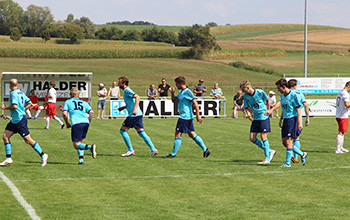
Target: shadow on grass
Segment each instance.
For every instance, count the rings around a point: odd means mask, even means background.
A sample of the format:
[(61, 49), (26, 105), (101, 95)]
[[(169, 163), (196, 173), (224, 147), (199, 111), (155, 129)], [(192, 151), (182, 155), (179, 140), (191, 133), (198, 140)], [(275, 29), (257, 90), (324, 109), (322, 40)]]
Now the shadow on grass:
[[(57, 164), (60, 165), (70, 165), (74, 164), (74, 165), (77, 163), (72, 163), (58, 162), (50, 162), (52, 161), (46, 163), (49, 165)], [(34, 164), (41, 164), (41, 162), (39, 161), (25, 161), (25, 163)]]

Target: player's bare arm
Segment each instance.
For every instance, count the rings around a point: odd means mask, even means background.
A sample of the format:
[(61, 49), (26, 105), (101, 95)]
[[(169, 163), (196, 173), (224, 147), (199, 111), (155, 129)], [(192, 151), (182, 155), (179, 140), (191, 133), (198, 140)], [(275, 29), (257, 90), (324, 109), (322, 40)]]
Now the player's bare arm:
[(63, 111), (63, 118), (65, 122), (67, 129), (70, 128), (71, 128), (71, 126), (69, 122), (68, 121), (68, 111)]
[(170, 91), (171, 93), (171, 98), (173, 103), (175, 103), (179, 100), (175, 97), (175, 92), (176, 88), (174, 87), (172, 87)]
[(301, 118), (302, 116), (301, 117), (301, 112), (300, 107), (298, 108), (296, 108), (298, 117), (298, 127), (299, 131), (302, 131), (303, 127)]
[(10, 110), (17, 109), (18, 106), (17, 105), (13, 105), (13, 104), (9, 106), (7, 106), (4, 104), (2, 104), (1, 108), (4, 110)]
[(305, 126), (308, 126), (309, 124), (309, 110), (307, 102), (304, 102), (303, 104), (305, 111), (306, 115)]
[(122, 111), (127, 108), (126, 107), (126, 106), (121, 106), (123, 107), (119, 107), (118, 110), (118, 111)]
[(194, 105), (194, 106), (196, 113), (196, 118), (199, 123), (202, 123), (203, 121), (199, 113), (199, 108), (198, 103), (195, 98), (194, 100), (193, 98), (192, 102)]
[(139, 104), (140, 100), (140, 95), (139, 97), (136, 93), (133, 98), (135, 98), (135, 102), (133, 110), (133, 115), (136, 115), (137, 113), (137, 108)]
[(279, 108), (281, 106), (281, 102), (279, 100), (274, 107), (268, 110), (264, 113), (264, 115), (269, 116), (271, 113), (272, 115), (272, 112)]

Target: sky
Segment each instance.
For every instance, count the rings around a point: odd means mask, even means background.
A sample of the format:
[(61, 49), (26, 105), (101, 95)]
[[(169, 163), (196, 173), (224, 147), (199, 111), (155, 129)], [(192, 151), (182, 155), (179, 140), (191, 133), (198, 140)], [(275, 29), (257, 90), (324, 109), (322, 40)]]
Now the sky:
[[(77, 18), (86, 16), (96, 24), (104, 24), (108, 22), (128, 20), (132, 22), (138, 20), (151, 22), (159, 25), (182, 26), (187, 26), (197, 24), (205, 25), (209, 22), (214, 22), (220, 25), (276, 23), (304, 24), (304, 20), (305, 0), (147, 0), (149, 1), (141, 0), (13, 0), (25, 9), (32, 4), (39, 6), (46, 6), (50, 8), (55, 20), (65, 20), (70, 12)], [(350, 28), (350, 18), (349, 14), (350, 4), (350, 0), (307, 0), (308, 6), (307, 8), (308, 12), (307, 20), (308, 24), (327, 25), (339, 27)]]

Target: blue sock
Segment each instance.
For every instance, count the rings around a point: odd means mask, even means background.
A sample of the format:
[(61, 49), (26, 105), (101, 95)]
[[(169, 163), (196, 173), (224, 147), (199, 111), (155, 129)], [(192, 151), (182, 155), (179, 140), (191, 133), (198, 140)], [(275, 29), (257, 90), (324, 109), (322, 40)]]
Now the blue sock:
[(83, 144), (85, 143), (81, 143), (77, 145), (77, 149), (82, 150), (90, 150), (91, 149), (91, 145)]
[(269, 159), (269, 156), (271, 152), (271, 151), (269, 147), (269, 143), (268, 139), (264, 139), (262, 143), (263, 143), (263, 147), (265, 158), (265, 160), (269, 161), (270, 157)]
[(142, 130), (142, 131), (138, 133), (141, 138), (143, 138), (143, 139), (145, 142), (150, 148), (152, 152), (156, 150), (156, 149), (153, 144), (151, 140), (144, 130)]
[[(293, 151), (295, 146), (297, 148), (300, 150), (301, 149), (300, 140), (301, 139), (296, 139), (294, 140)], [(294, 151), (294, 158), (298, 160), (298, 154)]]
[(11, 143), (6, 143), (4, 144), (6, 156), (7, 158), (11, 158), (11, 147), (12, 149)]
[(299, 148), (295, 145), (293, 145), (293, 152), (297, 154), (298, 155), (303, 156), (303, 152), (299, 149), (301, 148)]
[(84, 150), (82, 150), (78, 149), (77, 152), (79, 159), (80, 164), (82, 161), (83, 163), (84, 157)]
[(40, 156), (42, 157), (43, 156), (43, 152), (41, 148), (37, 142), (36, 141), (32, 147), (33, 147), (33, 148), (39, 155)]
[(181, 145), (182, 139), (181, 141), (181, 137), (175, 137), (175, 139), (172, 153), (170, 154), (173, 156), (175, 156), (177, 153)]
[(291, 163), (291, 159), (293, 151), (293, 149), (287, 149), (286, 156), (286, 164), (290, 165)]
[(128, 136), (127, 131), (120, 129), (120, 132), (124, 140), (124, 141), (128, 148), (128, 151), (133, 151), (133, 149), (130, 139), (129, 134)]
[(196, 144), (202, 148), (202, 149), (204, 153), (207, 149), (207, 148), (204, 143), (200, 136), (197, 135), (197, 134), (192, 138), (196, 143)]
[(257, 138), (253, 141), (254, 145), (255, 143), (259, 148), (264, 149), (263, 147), (263, 143), (258, 139)]

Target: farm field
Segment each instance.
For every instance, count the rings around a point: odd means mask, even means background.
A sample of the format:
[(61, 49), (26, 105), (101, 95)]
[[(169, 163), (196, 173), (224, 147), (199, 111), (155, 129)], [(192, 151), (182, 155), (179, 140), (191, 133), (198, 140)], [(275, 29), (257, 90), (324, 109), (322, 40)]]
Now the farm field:
[[(175, 159), (164, 159), (159, 157), (171, 152), (173, 142), (176, 119), (167, 119), (144, 119), (145, 129), (160, 152), (155, 158), (149, 157), (149, 149), (133, 129), (128, 132), (137, 155), (124, 159), (119, 155), (126, 152), (126, 148), (119, 132), (122, 120), (93, 120), (85, 143), (97, 143), (98, 157), (94, 159), (86, 152), (84, 166), (78, 166), (76, 152), (73, 148), (70, 139), (70, 130), (60, 130), (58, 123), (51, 122), (50, 130), (44, 130), (44, 120), (29, 120), (29, 127), (33, 138), (39, 142), (45, 152), (50, 155), (48, 164), (44, 169), (40, 165), (40, 159), (32, 149), (24, 143), (18, 135), (12, 138), (14, 164), (8, 167), (1, 167), (0, 169), (17, 187), (26, 201), (32, 205), (38, 215), (43, 219), (213, 219), (256, 219), (266, 218), (285, 219), (297, 218), (318, 219), (347, 219), (350, 214), (348, 196), (350, 188), (346, 183), (350, 176), (348, 160), (350, 154), (334, 154), (337, 124), (333, 118), (312, 118), (310, 126), (305, 128), (301, 137), (302, 148), (310, 154), (306, 165), (297, 164), (288, 169), (279, 167), (285, 160), (285, 150), (281, 143), (277, 119), (271, 119), (272, 132), (269, 136), (270, 147), (278, 152), (270, 166), (261, 166), (257, 164), (263, 157), (262, 151), (248, 140), (250, 122), (246, 119), (204, 119), (203, 124), (195, 123), (196, 132), (201, 136), (212, 153), (209, 158), (203, 159), (201, 149), (184, 134), (181, 148)], [(13, 196), (4, 182), (0, 182), (0, 219), (28, 219), (29, 217)], [(7, 121), (1, 121), (0, 129), (3, 130)]]
[(182, 28), (186, 28), (189, 26), (170, 26), (152, 25), (118, 25), (110, 24), (106, 25), (106, 24), (104, 25), (97, 25), (97, 28), (100, 29), (104, 27), (108, 28), (113, 27), (115, 27), (124, 31), (129, 30), (136, 30), (141, 32), (142, 30), (149, 29), (155, 27), (158, 29), (163, 29), (168, 32), (179, 32)]

